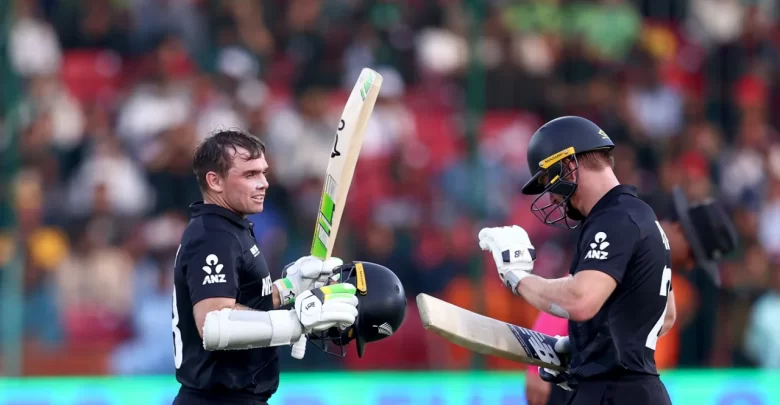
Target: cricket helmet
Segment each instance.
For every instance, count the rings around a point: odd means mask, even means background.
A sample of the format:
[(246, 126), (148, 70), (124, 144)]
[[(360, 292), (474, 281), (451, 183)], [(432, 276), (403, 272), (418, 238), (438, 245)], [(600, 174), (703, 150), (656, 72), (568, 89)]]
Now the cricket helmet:
[(346, 282), (355, 285), (357, 289), (358, 307), (358, 315), (354, 324), (342, 331), (335, 327), (323, 332), (310, 333), (307, 337), (323, 350), (328, 353), (343, 357), (346, 353), (346, 348), (349, 343), (354, 340), (356, 345), (358, 357), (362, 359), (365, 349), (365, 345), (391, 336), (401, 327), (405, 316), (407, 304), (405, 291), (399, 279), (389, 268), (375, 263), (357, 261), (342, 265), (334, 269), (334, 279), (340, 282)]
[[(562, 228), (575, 229), (584, 216), (571, 206), (570, 200), (578, 185), (574, 175), (578, 169), (577, 156), (585, 152), (613, 149), (615, 145), (606, 133), (594, 123), (587, 119), (576, 116), (565, 116), (551, 120), (539, 128), (532, 136), (527, 151), (527, 157), (531, 178), (522, 188), (522, 194), (539, 196), (531, 203), (531, 212), (545, 224)], [(561, 202), (540, 203), (541, 199), (549, 193), (562, 197)], [(567, 163), (573, 162), (573, 168)]]

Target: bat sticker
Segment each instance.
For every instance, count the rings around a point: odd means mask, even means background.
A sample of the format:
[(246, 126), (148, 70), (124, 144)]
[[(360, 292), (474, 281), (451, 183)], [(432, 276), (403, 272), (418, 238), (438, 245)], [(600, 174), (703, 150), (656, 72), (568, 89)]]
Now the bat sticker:
[(527, 329), (521, 328), (511, 324), (507, 324), (517, 340), (526, 352), (529, 357), (551, 364), (562, 366), (562, 362), (553, 348), (555, 344), (555, 338), (550, 337)]
[[(335, 136), (335, 140), (332, 153), (331, 154), (331, 158), (338, 156), (342, 155), (341, 154), (337, 149), (338, 141), (339, 137), (337, 132)], [(338, 131), (342, 131), (345, 127), (345, 122), (342, 118), (339, 123)]]

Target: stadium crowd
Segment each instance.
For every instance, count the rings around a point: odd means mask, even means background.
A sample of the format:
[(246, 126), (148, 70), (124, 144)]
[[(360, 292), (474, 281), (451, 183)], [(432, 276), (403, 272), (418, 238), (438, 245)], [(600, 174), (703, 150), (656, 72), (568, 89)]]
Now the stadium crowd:
[(370, 344), (362, 361), (352, 349), (344, 360), (319, 352), (311, 345), (303, 362), (282, 353), (284, 369), (522, 369), (517, 365), (491, 358), (480, 359), (423, 331), (412, 298), (422, 291), (494, 317), (530, 328), (537, 311), (502, 288), (475, 238), (483, 224), (512, 223), (526, 227), (538, 251), (537, 274), (562, 277), (575, 233), (545, 227), (529, 210), (530, 200), (518, 192), (528, 175), (524, 145), (538, 125), (559, 115), (581, 115), (596, 121), (616, 141), (616, 170), (622, 182), (635, 184), (662, 217), (668, 213), (670, 187), (679, 183), (694, 202), (717, 197), (734, 217), (740, 232), (740, 249), (721, 264), (724, 285), (718, 290), (699, 269), (673, 269), (679, 322), (660, 342), (656, 359), (662, 367), (780, 367), (780, 162), (779, 11), (772, 0), (528, 0), (523, 2), (420, 0), (267, 0), (107, 1), (10, 0), (0, 12), (3, 99), (0, 168), (17, 174), (4, 182), (9, 191), (1, 195), (14, 211), (0, 219), (0, 280), (6, 280), (15, 251), (23, 258), (24, 374), (172, 373), (171, 300), (173, 257), (192, 202), (201, 197), (189, 161), (196, 143), (218, 128), (244, 128), (267, 144), (271, 181), (264, 212), (252, 217), (259, 244), (273, 270), (308, 252), (328, 154), (343, 104), (362, 67), (372, 67), (385, 76), (380, 98), (369, 125), (335, 254), (347, 260), (375, 261), (396, 270), (410, 297), (405, 326), (391, 339)]

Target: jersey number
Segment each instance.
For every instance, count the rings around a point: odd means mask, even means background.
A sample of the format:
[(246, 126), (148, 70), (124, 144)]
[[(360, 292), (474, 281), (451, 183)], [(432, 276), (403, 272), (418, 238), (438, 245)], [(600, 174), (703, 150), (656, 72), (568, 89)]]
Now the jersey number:
[(174, 357), (175, 365), (176, 369), (179, 369), (182, 363), (183, 356), (182, 351), (183, 342), (182, 341), (181, 332), (178, 327), (179, 318), (177, 305), (176, 294), (176, 290), (174, 285), (173, 292), (173, 312), (172, 327), (174, 339)]
[(666, 235), (659, 221), (655, 221), (656, 224), (660, 232), (666, 250), (671, 250), (670, 248), (670, 244)]
[[(656, 351), (657, 341), (661, 332), (667, 311), (667, 302), (664, 302), (664, 309), (662, 314), (650, 332), (646, 340), (646, 347)], [(668, 266), (664, 266), (660, 289), (660, 296), (667, 297), (667, 301), (671, 285), (672, 271)], [(663, 242), (666, 250), (670, 250), (670, 245), (667, 237), (660, 223), (656, 220), (656, 224), (662, 237)]]
[[(667, 311), (667, 306), (665, 302), (663, 312), (659, 319), (650, 332), (646, 341), (646, 347), (655, 350), (657, 341), (661, 331)], [(668, 298), (671, 285), (672, 272), (669, 267), (664, 267), (660, 291), (660, 295)]]
[[(173, 290), (172, 303), (173, 315), (172, 326), (174, 341), (174, 356), (175, 368), (179, 369), (181, 366), (183, 358), (182, 346), (183, 346), (182, 338), (180, 329), (178, 328), (179, 318), (177, 302), (176, 289), (174, 284)], [(179, 251), (181, 247), (181, 244), (177, 250), (175, 261), (177, 260)]]

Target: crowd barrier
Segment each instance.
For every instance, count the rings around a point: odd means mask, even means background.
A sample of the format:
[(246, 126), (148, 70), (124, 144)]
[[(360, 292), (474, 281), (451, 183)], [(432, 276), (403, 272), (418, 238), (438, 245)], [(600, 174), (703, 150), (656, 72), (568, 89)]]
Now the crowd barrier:
[[(335, 372), (331, 373), (283, 373), (279, 390), (270, 401), (269, 405), (525, 405), (523, 373), (442, 373), (438, 372), (348, 373)], [(171, 405), (179, 385), (172, 376), (118, 377), (0, 379), (0, 405)], [(663, 377), (675, 405), (780, 405), (780, 371), (727, 370), (667, 371)]]

